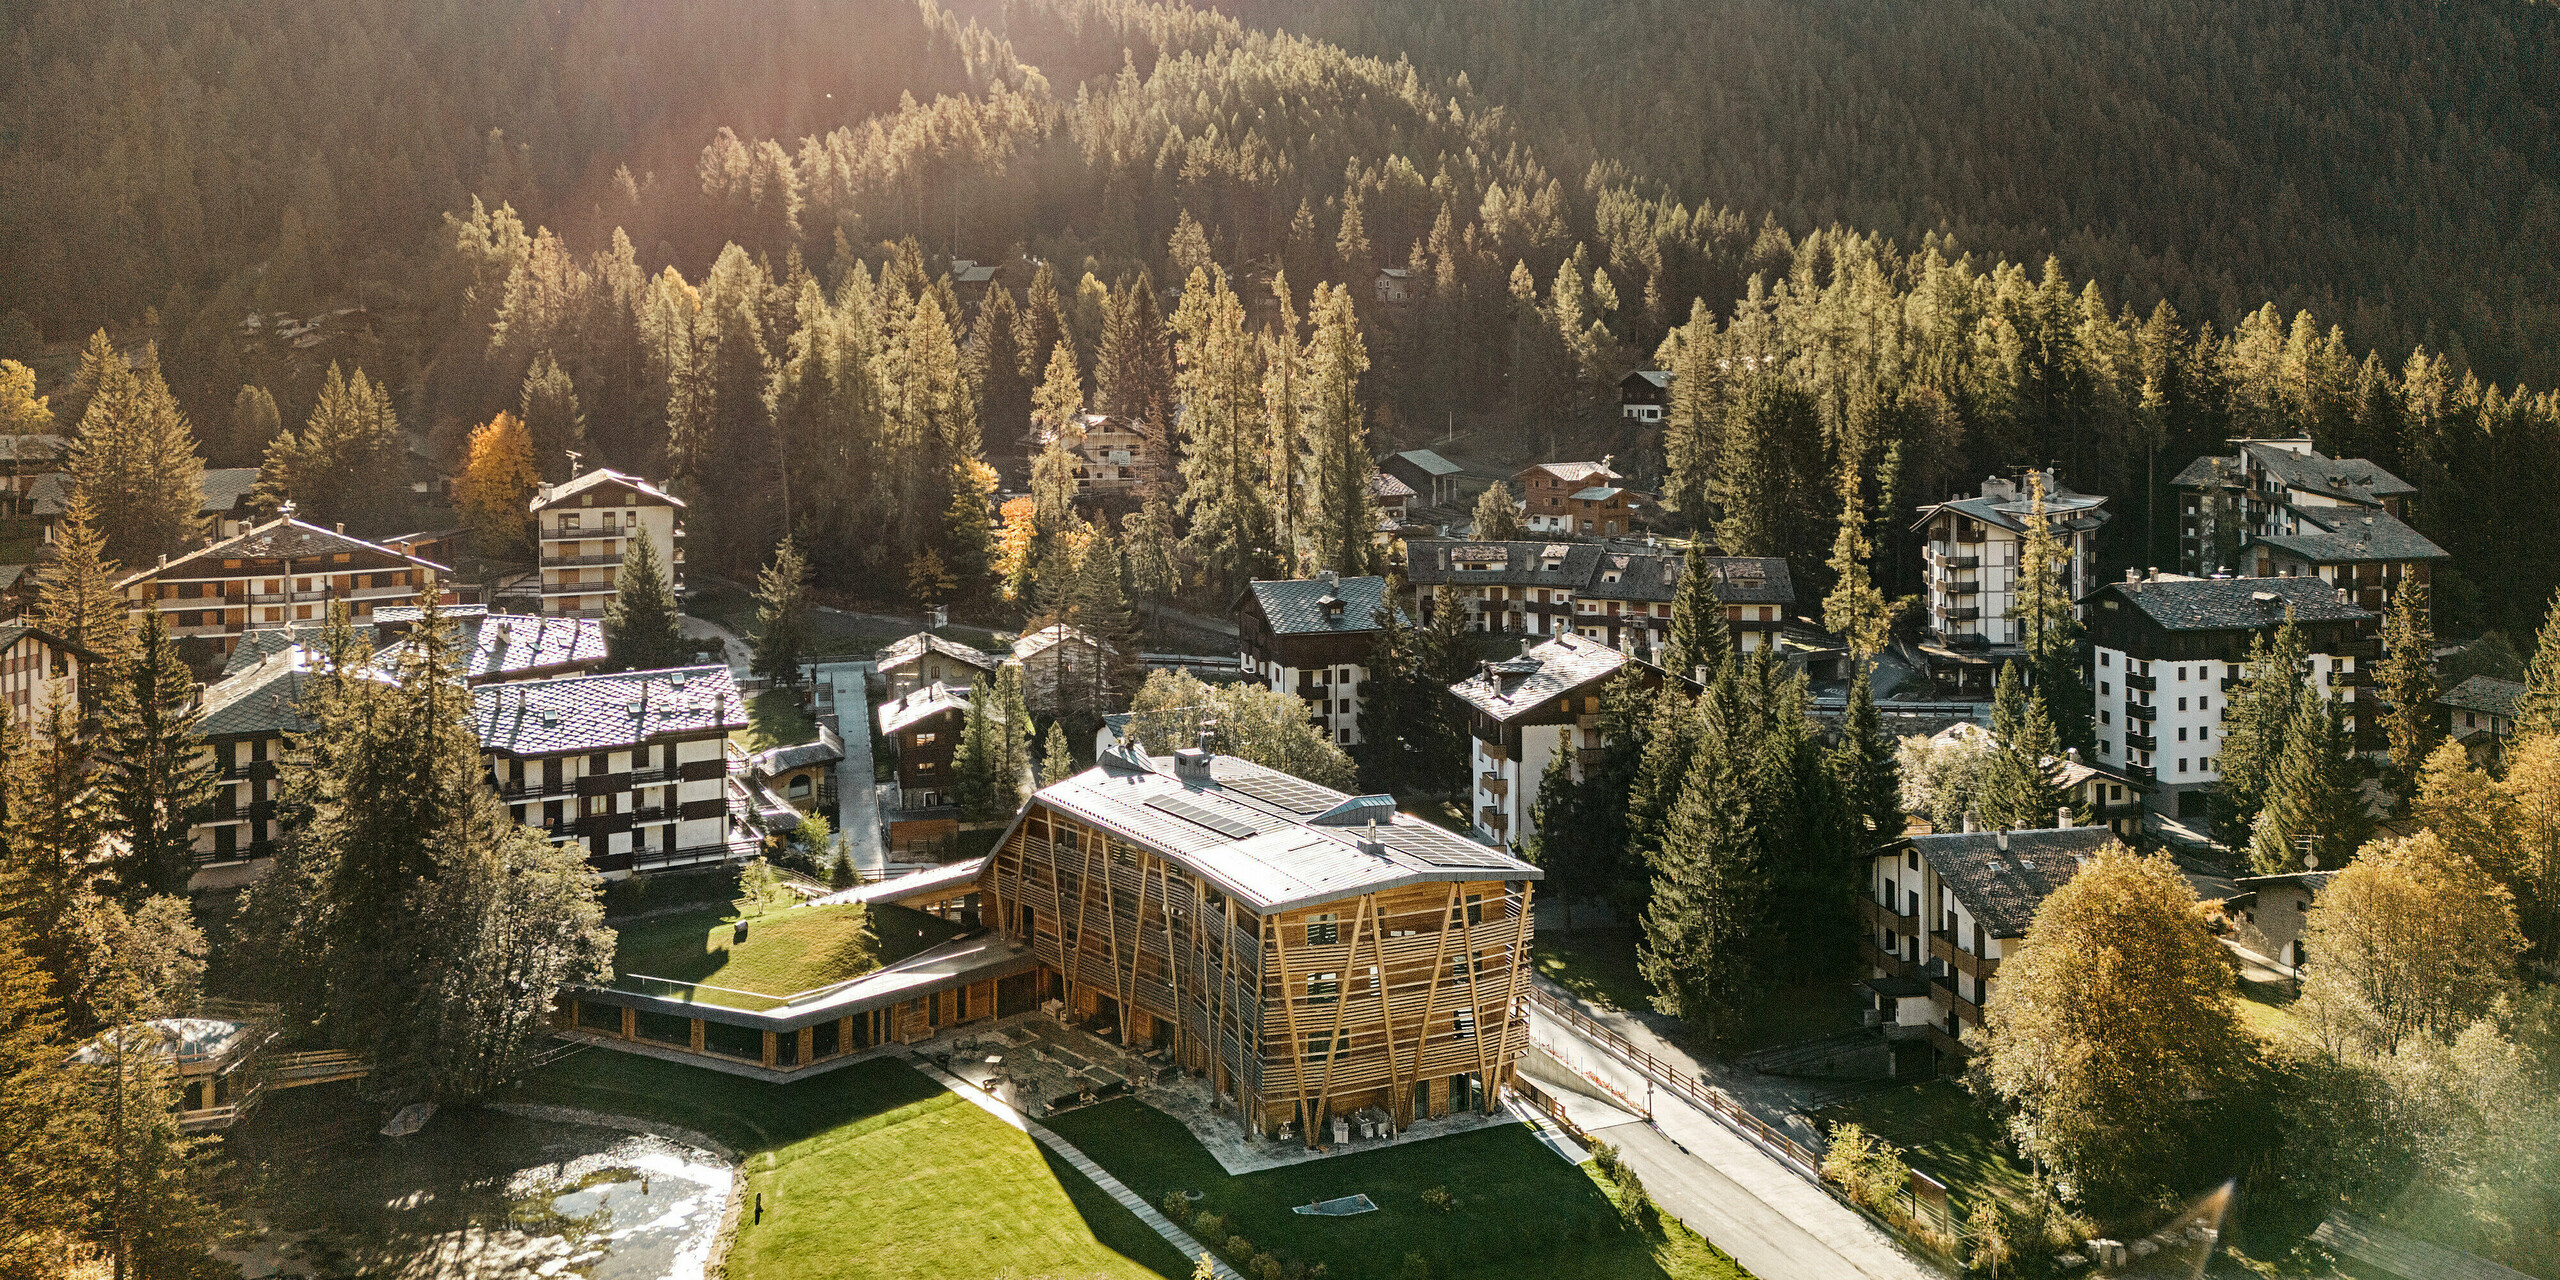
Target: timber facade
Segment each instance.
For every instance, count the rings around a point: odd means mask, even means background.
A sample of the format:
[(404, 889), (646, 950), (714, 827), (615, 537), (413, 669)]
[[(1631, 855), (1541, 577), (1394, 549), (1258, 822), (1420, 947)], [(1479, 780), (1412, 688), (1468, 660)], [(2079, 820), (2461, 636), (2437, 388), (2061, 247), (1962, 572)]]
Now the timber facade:
[(1536, 867), (1396, 812), (1391, 797), (1350, 797), (1235, 759), (1187, 749), (1168, 762), (1114, 751), (1093, 769), (1035, 794), (997, 847), (979, 883), (981, 918), (1027, 948), (1039, 963), (1041, 994), (1061, 1017), (1131, 1045), (1161, 1048), (1235, 1105), (1247, 1131), (1318, 1142), (1328, 1120), (1374, 1109), (1400, 1128), (1422, 1118), (1490, 1108), (1527, 1045), (1524, 999)]

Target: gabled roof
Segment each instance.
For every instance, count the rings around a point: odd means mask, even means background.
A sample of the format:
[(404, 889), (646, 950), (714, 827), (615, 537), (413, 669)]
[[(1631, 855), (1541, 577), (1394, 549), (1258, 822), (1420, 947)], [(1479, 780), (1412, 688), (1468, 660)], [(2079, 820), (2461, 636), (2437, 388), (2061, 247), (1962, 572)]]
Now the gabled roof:
[[(937, 681), (931, 686), (914, 690), (896, 699), (881, 703), (877, 712), (882, 734), (891, 735), (943, 713), (955, 713), (965, 716), (971, 709), (970, 691), (951, 688)], [(989, 717), (1000, 724), (1005, 718), (1002, 706), (991, 703), (988, 707)]]
[(1012, 647), (1012, 656), (1019, 661), (1066, 643), (1071, 643), (1098, 650), (1105, 648), (1098, 639), (1081, 629), (1060, 623), (1051, 625), (1017, 638)]
[(2253, 892), (2263, 887), (2282, 885), (2293, 885), (2304, 889), (2316, 897), (2339, 873), (2335, 871), (2302, 871), (2269, 875), (2236, 877), (2233, 881), (2234, 886), (2243, 891)]
[(1527, 650), (1517, 657), (1486, 664), (1478, 673), (1451, 686), (1452, 695), (1499, 721), (1507, 721), (1611, 676), (1636, 659), (1600, 643), (1567, 632)]
[(683, 508), (686, 504), (663, 489), (640, 478), (607, 469), (598, 469), (585, 472), (556, 486), (543, 486), (530, 504), (530, 509), (537, 512), (553, 506), (568, 505), (568, 500), (607, 484), (616, 483), (628, 486), (650, 501)]
[(2345, 501), (2370, 504), (2386, 497), (2415, 493), (2415, 487), (2366, 459), (2331, 459), (2314, 452), (2293, 450), (2266, 443), (2244, 442), (2241, 451), (2290, 488), (2316, 493)]
[(2434, 699), (2438, 704), (2455, 709), (2489, 714), (2509, 719), (2520, 719), (2528, 689), (2525, 684), (2484, 675), (2473, 675)]
[(1460, 473), (1464, 469), (1429, 449), (1397, 452), (1393, 457), (1419, 468), (1427, 474), (1435, 477)]
[(1726, 604), (1768, 604), (1791, 605), (1795, 602), (1789, 565), (1783, 557), (1719, 556), (1697, 556), (1691, 558), (1717, 575), (1717, 596)]
[[(199, 514), (216, 515), (234, 513), (254, 490), (259, 476), (259, 468), (223, 468), (204, 470), (202, 483), (205, 499), (199, 510)], [(68, 472), (53, 472), (38, 476), (30, 481), (24, 500), (30, 513), (39, 516), (59, 516), (67, 506), (71, 496), (72, 480)]]
[[(600, 621), (540, 615), (466, 613), (456, 616), (448, 610), (448, 623), (455, 628), (462, 655), (462, 674), (468, 683), (477, 684), (528, 673), (599, 664), (608, 656)], [(415, 606), (376, 610), (375, 624), (414, 622), (420, 611)], [(377, 652), (376, 664), (393, 670), (406, 638)]]
[(1623, 386), (1628, 381), (1639, 379), (1657, 389), (1667, 389), (1672, 381), (1672, 373), (1666, 370), (1638, 370), (1630, 373), (1621, 380)]
[(1622, 478), (1604, 462), (1553, 462), (1530, 464), (1515, 475), (1525, 476), (1532, 472), (1545, 472), (1568, 484), (1581, 484)]
[(1368, 491), (1372, 496), (1384, 498), (1404, 497), (1409, 498), (1417, 496), (1416, 491), (1402, 480), (1388, 473), (1381, 471), (1374, 474), (1370, 481)]
[[(1591, 580), (1602, 548), (1594, 543), (1525, 541), (1505, 542), (1451, 539), (1412, 539), (1407, 541), (1408, 580), (1418, 587), (1431, 587), (1442, 583), (1544, 586), (1578, 589)], [(1488, 568), (1472, 569), (1462, 566), (1482, 563)]]
[(2232, 630), (2274, 626), (2283, 622), (2289, 609), (2296, 622), (2349, 621), (2372, 619), (2376, 614), (2340, 599), (2340, 590), (2322, 579), (2302, 577), (2204, 579), (2164, 575), (2156, 579), (2108, 584), (2084, 599), (2085, 604), (2111, 595), (2129, 602), (2164, 629), (2174, 631)]
[[(1376, 576), (1341, 578), (1321, 577), (1295, 580), (1253, 581), (1247, 588), (1275, 634), (1365, 633), (1378, 630), (1377, 615), (1381, 609), (1395, 607), (1386, 599), (1386, 579)], [(1341, 606), (1328, 612), (1327, 602)]]
[(2260, 535), (2255, 541), (2283, 550), (2314, 564), (2344, 564), (2449, 559), (2449, 553), (2389, 512), (2375, 507), (2336, 508), (2302, 507), (2293, 509), (2307, 527), (2296, 533)]
[[(2034, 505), (2031, 492), (2023, 486), (1995, 478), (1985, 482), (1983, 494), (1920, 507), (1912, 529), (1922, 528), (1941, 511), (1953, 510), (1982, 523), (2014, 533), (2025, 533)], [(2056, 478), (2048, 481), (2045, 503), (2047, 520), (2065, 529), (2084, 532), (2096, 529), (2112, 518), (2103, 508), (2106, 497), (2071, 491)]]
[(93, 660), (94, 655), (81, 646), (73, 644), (52, 632), (22, 620), (0, 621), (0, 651), (4, 651), (24, 637), (33, 636), (52, 648), (79, 655), (84, 661)]
[(2075, 876), (2082, 861), (2116, 841), (2112, 829), (2102, 826), (2053, 829), (2021, 829), (1910, 836), (1909, 846), (1938, 873), (1941, 881), (1994, 938), (2022, 937), (2044, 898)]
[(0, 434), (0, 460), (57, 462), (62, 460), (69, 446), (68, 440), (62, 435), (50, 433), (29, 433), (12, 435)]
[[(1590, 599), (1665, 603), (1675, 598), (1679, 575), (1692, 563), (1717, 576), (1719, 598), (1727, 604), (1794, 604), (1789, 566), (1782, 557), (1685, 555), (1676, 548), (1629, 540), (1598, 543), (1522, 541), (1499, 542), (1453, 539), (1407, 539), (1407, 581), (1423, 590), (1441, 584), (1563, 588)], [(1463, 568), (1470, 564), (1488, 565), (1480, 569)]]
[(473, 690), (475, 730), (486, 751), (525, 757), (618, 749), (670, 735), (702, 735), (746, 728), (745, 706), (725, 665), (709, 664), (649, 671), (563, 677), (485, 685)]
[(1146, 847), (1194, 872), (1260, 915), (1421, 883), (1542, 879), (1542, 871), (1522, 860), (1406, 814), (1364, 804), (1358, 825), (1322, 825), (1314, 820), (1355, 798), (1229, 755), (1208, 758), (1204, 777), (1183, 778), (1170, 760), (1131, 751), (1111, 751), (1097, 766), (1041, 789), (1013, 825), (1020, 826), (1034, 806), (1052, 809)]
[(845, 754), (839, 741), (828, 734), (815, 741), (772, 748), (750, 757), (750, 768), (758, 775), (767, 777), (789, 770), (815, 764), (831, 764), (842, 760)]
[[(260, 737), (302, 732), (309, 727), (298, 706), (303, 690), (307, 651), (291, 644), (265, 652), (256, 662), (239, 668), (205, 690), (199, 732), (207, 738)], [(281, 628), (267, 634), (281, 634)]]
[(992, 672), (1001, 664), (1001, 657), (929, 632), (919, 632), (903, 638), (880, 651), (874, 665), (883, 671), (918, 660), (929, 650), (937, 652), (983, 671)]
[[(133, 573), (116, 583), (119, 588), (165, 576), (184, 577), (222, 574), (219, 562), (226, 559), (311, 559), (341, 553), (370, 552), (445, 574), (449, 567), (407, 554), (395, 549), (284, 516), (252, 527), (235, 536), (157, 566)], [(200, 572), (189, 573), (191, 566)]]

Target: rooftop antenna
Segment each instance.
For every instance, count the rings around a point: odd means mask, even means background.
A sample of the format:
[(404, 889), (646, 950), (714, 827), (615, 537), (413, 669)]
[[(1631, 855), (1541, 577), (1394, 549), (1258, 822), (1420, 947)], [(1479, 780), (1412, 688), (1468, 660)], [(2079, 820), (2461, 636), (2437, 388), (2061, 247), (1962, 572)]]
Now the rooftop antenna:
[(569, 461), (570, 477), (574, 478), (581, 473), (582, 452), (575, 450), (569, 450), (565, 453)]

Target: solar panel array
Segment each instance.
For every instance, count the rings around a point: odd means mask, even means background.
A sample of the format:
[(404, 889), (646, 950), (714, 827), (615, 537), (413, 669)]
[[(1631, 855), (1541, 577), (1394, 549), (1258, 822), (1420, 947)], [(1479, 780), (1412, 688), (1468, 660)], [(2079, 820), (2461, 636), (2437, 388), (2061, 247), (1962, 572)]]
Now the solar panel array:
[(1436, 867), (1501, 869), (1513, 866), (1513, 860), (1504, 851), (1476, 844), (1445, 831), (1427, 826), (1381, 826), (1378, 830), (1379, 841), (1389, 847), (1414, 856)]
[(1218, 779), (1222, 787), (1248, 795), (1297, 814), (1306, 815), (1323, 813), (1342, 801), (1340, 793), (1299, 779), (1276, 773), (1257, 770), (1240, 776)]
[(1148, 798), (1144, 803), (1148, 807), (1179, 817), (1232, 839), (1247, 839), (1259, 834), (1262, 828), (1238, 815), (1215, 810), (1185, 796), (1160, 795)]

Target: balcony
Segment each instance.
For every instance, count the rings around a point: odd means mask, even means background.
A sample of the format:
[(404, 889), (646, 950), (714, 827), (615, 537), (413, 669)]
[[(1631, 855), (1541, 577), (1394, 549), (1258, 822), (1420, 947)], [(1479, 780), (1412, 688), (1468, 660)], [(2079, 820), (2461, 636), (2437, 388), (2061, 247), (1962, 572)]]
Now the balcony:
[(1943, 567), (1950, 570), (1970, 570), (1979, 568), (1981, 557), (1977, 554), (1959, 556), (1941, 555), (1937, 562)]
[(1895, 954), (1884, 952), (1873, 937), (1862, 937), (1859, 946), (1859, 961), (1861, 965), (1893, 977), (1906, 977), (1916, 972), (1917, 966)]
[(2378, 661), (2382, 656), (2380, 639), (2368, 638), (2345, 642), (2336, 646), (2332, 652), (2337, 656)]
[(2124, 771), (2129, 780), (2147, 787), (2156, 785), (2157, 776), (2155, 767), (2140, 765), (2127, 765)]
[(546, 568), (599, 567), (619, 566), (625, 558), (620, 554), (604, 555), (556, 556), (543, 556), (539, 562), (539, 567)]
[(2334, 688), (2372, 688), (2377, 684), (2374, 672), (2362, 668), (2351, 671), (2329, 673), (2328, 683)]
[(2148, 735), (2128, 733), (2125, 742), (2128, 750), (2147, 751), (2157, 751), (2157, 739)]
[(2158, 712), (2157, 706), (2152, 704), (2142, 704), (2127, 702), (2123, 709), (2129, 719), (2151, 722), (2156, 720)]
[(1578, 748), (1575, 753), (1577, 765), (1587, 773), (1601, 766), (1606, 760), (1607, 752), (1605, 748)]
[(1952, 970), (1964, 973), (1979, 979), (1993, 976), (2000, 962), (1996, 959), (1978, 956), (1961, 946), (1955, 936), (1944, 930), (1931, 932), (1931, 955)]
[(1479, 788), (1487, 794), (1499, 798), (1508, 797), (1508, 779), (1497, 773), (1487, 772), (1479, 776)]
[(2152, 692), (2157, 691), (2157, 678), (2149, 675), (2140, 675), (2129, 672), (2123, 676), (2123, 683), (2128, 690)]
[(1902, 915), (1895, 912), (1892, 907), (1878, 902), (1872, 897), (1861, 896), (1860, 901), (1861, 919), (1872, 929), (1888, 929), (1900, 935), (1917, 935), (1920, 931), (1920, 921), (1916, 915)]
[(1952, 622), (1967, 622), (1979, 619), (1982, 611), (1975, 606), (1954, 607), (1940, 606), (1935, 611), (1940, 618)]
[(1976, 581), (1942, 581), (1937, 585), (1942, 593), (1952, 597), (1970, 597), (1979, 594), (1980, 584)]
[(1479, 810), (1478, 825), (1489, 831), (1499, 835), (1507, 831), (1507, 817), (1500, 808), (1493, 806), (1484, 806)]

